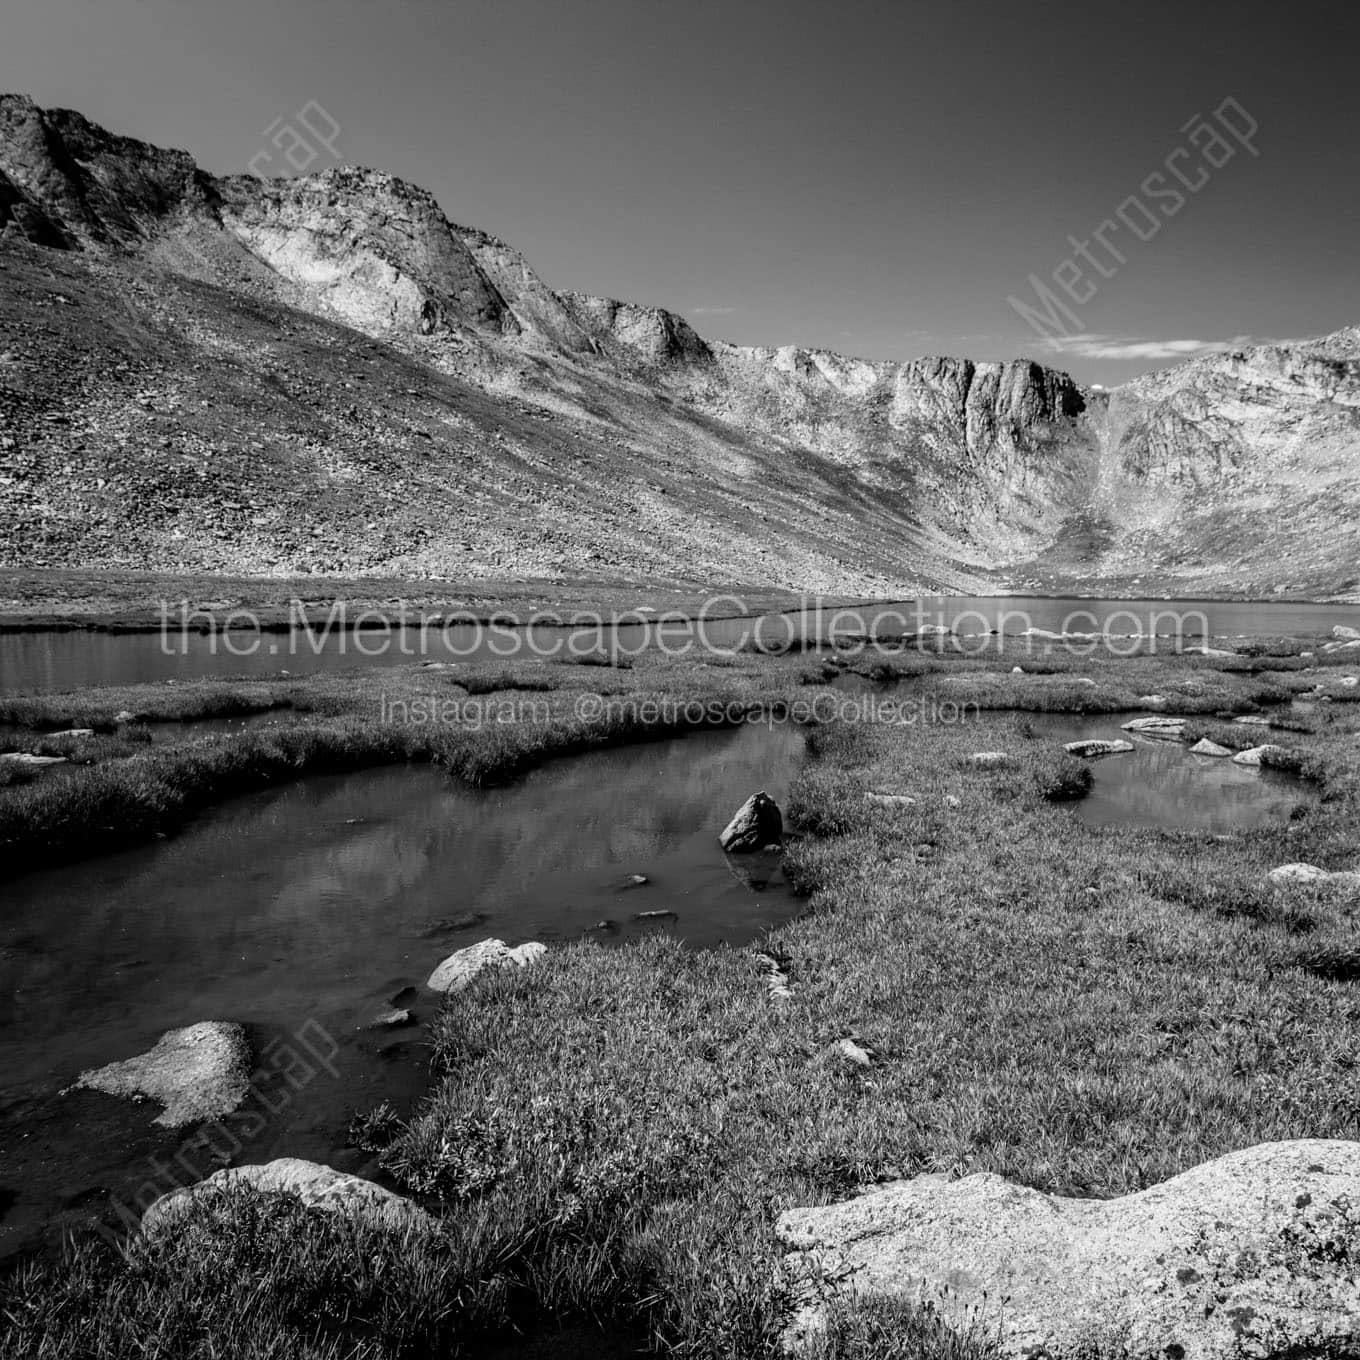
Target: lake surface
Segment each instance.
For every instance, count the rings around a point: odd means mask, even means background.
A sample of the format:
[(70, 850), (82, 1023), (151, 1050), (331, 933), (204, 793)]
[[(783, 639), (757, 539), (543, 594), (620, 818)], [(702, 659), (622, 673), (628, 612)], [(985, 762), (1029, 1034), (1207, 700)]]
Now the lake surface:
[(22, 693), (211, 676), (271, 676), (432, 661), (550, 659), (604, 648), (630, 655), (653, 646), (683, 652), (734, 650), (755, 639), (777, 644), (793, 638), (896, 636), (928, 626), (943, 626), (977, 637), (980, 650), (993, 629), (1013, 636), (1033, 627), (1052, 632), (1094, 632), (1121, 639), (1130, 634), (1178, 638), (1329, 634), (1335, 624), (1360, 625), (1360, 606), (1151, 600), (1096, 601), (1072, 598), (934, 596), (902, 604), (873, 604), (854, 609), (806, 608), (762, 616), (667, 623), (664, 619), (596, 628), (524, 627), (462, 623), (353, 632), (319, 626), (276, 635), (245, 630), (205, 634), (172, 627), (163, 633), (36, 632), (0, 635), (0, 693)]
[[(206, 1176), (226, 1158), (249, 1163), (292, 1154), (372, 1175), (373, 1161), (344, 1143), (349, 1115), (389, 1099), (404, 1115), (427, 1086), (423, 1026), (378, 1031), (362, 1028), (400, 997), (424, 1023), (438, 1007), (424, 980), (445, 955), (488, 936), (559, 943), (589, 934), (609, 944), (664, 930), (694, 945), (746, 942), (801, 911), (774, 857), (727, 858), (715, 838), (739, 803), (762, 787), (782, 802), (805, 749), (799, 729), (754, 725), (579, 756), (545, 765), (511, 787), (476, 792), (427, 767), (397, 767), (349, 775), (313, 777), (221, 805), (169, 841), (9, 880), (0, 895), (0, 1255), (55, 1239), (62, 1229), (112, 1216), (111, 1198), (139, 1207), (158, 1192)], [(245, 1023), (266, 1076), (260, 1100), (212, 1129), (206, 1145), (151, 1126), (161, 1108), (86, 1091), (59, 1094), (81, 1071), (145, 1052), (167, 1030), (211, 1018)], [(622, 886), (636, 872), (651, 880), (642, 887)], [(635, 915), (658, 910), (675, 916), (641, 921)]]

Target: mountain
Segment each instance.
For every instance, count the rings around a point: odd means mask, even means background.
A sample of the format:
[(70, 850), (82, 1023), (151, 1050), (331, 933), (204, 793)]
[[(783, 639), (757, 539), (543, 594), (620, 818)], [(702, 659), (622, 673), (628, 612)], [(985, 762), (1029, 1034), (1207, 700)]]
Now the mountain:
[(1260, 593), (1281, 586), (1322, 594), (1359, 590), (1355, 507), (1360, 499), (1360, 332), (1202, 359), (1103, 393), (1028, 359), (991, 364), (936, 356), (889, 364), (799, 348), (749, 348), (706, 339), (668, 310), (551, 288), (510, 245), (449, 220), (429, 193), (378, 171), (344, 168), (289, 180), (210, 176), (187, 157), (105, 132), (81, 116), (0, 95), (0, 511), (7, 525), (2, 563), (258, 573), (377, 574), (731, 583), (859, 595), (1073, 586)]

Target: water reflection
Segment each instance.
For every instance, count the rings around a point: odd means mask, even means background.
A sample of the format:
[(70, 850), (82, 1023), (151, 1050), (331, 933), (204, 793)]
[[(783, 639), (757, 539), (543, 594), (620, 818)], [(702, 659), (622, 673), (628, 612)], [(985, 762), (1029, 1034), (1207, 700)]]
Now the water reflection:
[[(425, 1085), (420, 1029), (377, 1032), (361, 1028), (412, 985), (418, 1019), (429, 1019), (435, 1004), (423, 981), (446, 953), (481, 938), (568, 940), (608, 918), (615, 926), (601, 937), (619, 942), (661, 929), (698, 944), (745, 940), (800, 911), (775, 860), (746, 882), (732, 874), (715, 838), (737, 805), (759, 787), (782, 800), (803, 753), (803, 736), (794, 728), (752, 726), (587, 755), (549, 764), (510, 788), (474, 792), (423, 766), (313, 778), (221, 806), (170, 841), (10, 881), (0, 908), (0, 1176), (17, 1200), (0, 1223), (0, 1251), (11, 1250), (68, 1218), (79, 1221), (112, 1192), (132, 1193), (150, 1154), (173, 1151), (175, 1140), (149, 1126), (155, 1110), (93, 1093), (56, 1095), (80, 1070), (145, 1051), (164, 1030), (206, 1019), (235, 1019), (249, 1025), (258, 1046), (314, 1020), (338, 1038), (338, 1079), (320, 1080), (251, 1142), (243, 1161), (297, 1154), (359, 1170), (358, 1154), (341, 1146), (349, 1111), (388, 1098), (408, 1104)], [(622, 887), (633, 872), (649, 879), (642, 887)]]

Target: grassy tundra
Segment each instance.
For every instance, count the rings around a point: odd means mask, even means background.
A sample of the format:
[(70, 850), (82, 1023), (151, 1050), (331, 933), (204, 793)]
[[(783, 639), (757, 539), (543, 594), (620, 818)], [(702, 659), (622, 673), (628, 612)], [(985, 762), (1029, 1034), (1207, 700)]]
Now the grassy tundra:
[[(490, 975), (451, 999), (433, 1026), (432, 1091), (408, 1127), (377, 1117), (364, 1125), (395, 1185), (441, 1215), (438, 1233), (405, 1241), (352, 1228), (284, 1201), (235, 1195), (205, 1206), (185, 1233), (127, 1247), (79, 1246), (69, 1262), (24, 1266), (0, 1296), (5, 1355), (363, 1357), (483, 1354), (488, 1336), (582, 1320), (610, 1321), (681, 1357), (772, 1358), (789, 1305), (771, 1225), (781, 1208), (842, 1198), (859, 1185), (917, 1173), (989, 1170), (1057, 1194), (1123, 1195), (1232, 1149), (1274, 1139), (1360, 1136), (1360, 1069), (1355, 1062), (1360, 951), (1352, 904), (1327, 888), (1271, 888), (1266, 872), (1290, 860), (1352, 868), (1360, 791), (1360, 705), (1338, 701), (1286, 718), (1285, 701), (1322, 683), (1335, 700), (1354, 691), (1293, 655), (1202, 658), (961, 657), (946, 649), (849, 660), (848, 668), (901, 672), (921, 705), (977, 705), (967, 724), (820, 719), (791, 806), (787, 869), (807, 896), (807, 913), (755, 948), (690, 951), (661, 938), (618, 950), (587, 941), (554, 951), (535, 969)], [(6, 855), (59, 844), (96, 796), (111, 824), (142, 833), (233, 789), (347, 762), (433, 758), (462, 778), (487, 779), (588, 742), (649, 736), (648, 724), (593, 730), (570, 715), (579, 693), (719, 695), (741, 707), (798, 706), (847, 665), (806, 656), (742, 656), (720, 667), (642, 658), (633, 670), (541, 665), (483, 677), (418, 670), (279, 684), (290, 726), (165, 745), (43, 775), (24, 788), (0, 791)], [(1278, 763), (1316, 782), (1321, 795), (1278, 826), (1244, 835), (1088, 829), (1070, 815), (1085, 770), (1026, 723), (1025, 711), (1115, 712), (1151, 695), (1225, 745), (1280, 744)], [(895, 1307), (844, 1307), (835, 1314), (818, 1360), (984, 1360), (991, 1345)], [(468, 693), (546, 701), (540, 721), (477, 731), (373, 722), (376, 694)], [(49, 725), (145, 705), (128, 692), (47, 700), (29, 718)], [(762, 950), (777, 957), (793, 992), (784, 1002), (768, 994)], [(1274, 718), (1275, 730), (1226, 723), (1243, 712)], [(913, 806), (882, 806), (866, 793), (908, 792)], [(969, 755), (1007, 751), (1006, 765), (979, 770)], [(871, 1056), (866, 1068), (837, 1050), (848, 1037)]]

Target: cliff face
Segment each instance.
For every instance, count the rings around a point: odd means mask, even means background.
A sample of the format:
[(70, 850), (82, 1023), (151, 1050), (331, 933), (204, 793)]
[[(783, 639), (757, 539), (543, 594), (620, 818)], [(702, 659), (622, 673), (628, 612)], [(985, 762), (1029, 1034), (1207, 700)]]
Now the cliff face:
[(982, 588), (990, 581), (1102, 590), (1154, 575), (1168, 589), (1344, 589), (1355, 569), (1360, 397), (1360, 331), (1195, 361), (1103, 394), (1028, 359), (991, 364), (938, 356), (888, 364), (800, 348), (749, 348), (705, 339), (667, 310), (553, 289), (504, 241), (450, 222), (428, 192), (372, 170), (339, 169), (294, 180), (214, 179), (186, 157), (104, 132), (79, 115), (0, 95), (0, 509), (14, 525), (9, 560), (230, 569), (632, 575), (860, 592)]

